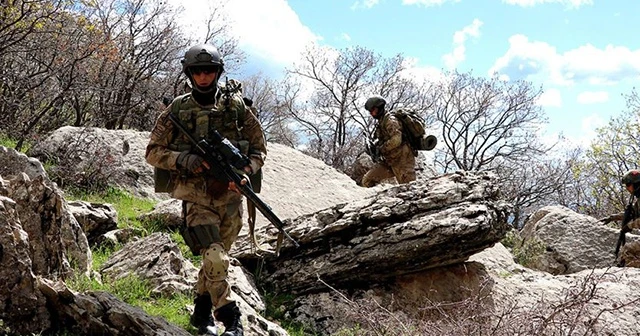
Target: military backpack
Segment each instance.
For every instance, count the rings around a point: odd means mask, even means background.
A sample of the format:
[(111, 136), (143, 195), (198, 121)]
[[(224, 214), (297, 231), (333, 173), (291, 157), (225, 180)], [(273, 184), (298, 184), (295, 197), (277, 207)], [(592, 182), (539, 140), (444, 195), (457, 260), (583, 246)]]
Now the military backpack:
[(435, 137), (431, 135), (426, 135), (425, 123), (424, 119), (414, 112), (400, 109), (393, 112), (393, 115), (401, 122), (403, 129), (403, 135), (413, 150), (432, 150), (435, 146), (437, 141)]

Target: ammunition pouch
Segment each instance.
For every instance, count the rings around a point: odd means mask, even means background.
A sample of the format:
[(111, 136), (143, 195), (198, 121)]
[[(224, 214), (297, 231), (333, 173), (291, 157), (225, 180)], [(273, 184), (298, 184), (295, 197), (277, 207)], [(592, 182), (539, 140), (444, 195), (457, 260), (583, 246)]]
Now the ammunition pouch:
[(218, 242), (222, 242), (218, 227), (213, 225), (197, 225), (199, 226), (187, 227), (183, 226), (180, 230), (181, 235), (194, 256), (200, 255), (202, 249), (208, 248), (213, 243)]
[(234, 144), (240, 151), (243, 155), (249, 156), (249, 145), (250, 145), (249, 141), (245, 140), (240, 140), (236, 142), (238, 143), (236, 144), (238, 145)]
[(159, 168), (154, 168), (154, 188), (155, 192), (170, 192), (174, 190), (175, 184), (174, 177), (173, 179), (171, 175), (171, 171)]

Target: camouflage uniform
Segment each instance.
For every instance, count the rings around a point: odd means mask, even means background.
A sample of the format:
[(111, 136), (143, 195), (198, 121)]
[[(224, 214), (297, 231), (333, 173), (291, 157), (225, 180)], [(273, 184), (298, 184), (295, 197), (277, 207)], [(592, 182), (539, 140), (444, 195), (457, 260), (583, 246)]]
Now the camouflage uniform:
[[(627, 267), (636, 267), (640, 268), (640, 241), (632, 241), (627, 243), (621, 247), (619, 256), (621, 264), (623, 264)], [(632, 220), (628, 224), (629, 229), (640, 229), (640, 217)], [(640, 207), (637, 197), (634, 206), (634, 210), (635, 214), (640, 214)], [(619, 219), (617, 220), (622, 220), (624, 213), (621, 213), (614, 217)]]
[(230, 295), (230, 288), (227, 278), (229, 263), (228, 253), (242, 226), (242, 196), (235, 192), (228, 190), (228, 183), (216, 179), (208, 173), (196, 175), (180, 172), (176, 165), (176, 161), (181, 152), (190, 150), (191, 146), (185, 136), (177, 130), (167, 116), (172, 110), (173, 105), (179, 103), (178, 119), (187, 127), (196, 140), (206, 138), (210, 127), (215, 128), (224, 137), (228, 139), (250, 157), (252, 171), (257, 172), (264, 163), (266, 152), (264, 136), (258, 120), (246, 108), (239, 93), (234, 94), (230, 102), (230, 106), (226, 107), (218, 88), (215, 105), (201, 107), (190, 94), (178, 97), (171, 104), (159, 117), (151, 134), (151, 138), (146, 150), (146, 161), (155, 167), (170, 171), (174, 185), (171, 191), (171, 197), (183, 200), (183, 214), (187, 228), (205, 225), (216, 227), (215, 241), (207, 247), (199, 251), (193, 251), (195, 255), (201, 254), (203, 259), (195, 290), (198, 295), (209, 293), (214, 308), (217, 309), (233, 301)]
[(380, 119), (375, 131), (375, 137), (378, 141), (383, 160), (375, 164), (364, 176), (361, 183), (365, 187), (371, 187), (376, 185), (385, 179), (393, 177), (401, 184), (410, 182), (416, 180), (415, 165), (415, 153), (407, 141), (403, 138), (402, 131), (402, 124), (393, 114), (386, 112)]

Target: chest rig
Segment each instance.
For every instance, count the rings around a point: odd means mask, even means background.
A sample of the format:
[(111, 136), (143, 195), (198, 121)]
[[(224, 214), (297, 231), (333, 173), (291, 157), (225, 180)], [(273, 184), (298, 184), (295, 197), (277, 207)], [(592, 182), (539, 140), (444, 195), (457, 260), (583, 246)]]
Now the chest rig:
[[(204, 139), (211, 143), (211, 139), (210, 135), (212, 130), (217, 130), (222, 136), (226, 138), (246, 155), (248, 152), (248, 146), (249, 142), (243, 139), (242, 130), (244, 123), (246, 111), (241, 98), (236, 94), (221, 99), (219, 94), (214, 105), (203, 107), (196, 103), (190, 93), (179, 97), (174, 101), (171, 113), (174, 114), (187, 129), (192, 136), (198, 140)], [(176, 132), (173, 137), (169, 148), (176, 151), (185, 151), (190, 150), (192, 146), (183, 134)]]

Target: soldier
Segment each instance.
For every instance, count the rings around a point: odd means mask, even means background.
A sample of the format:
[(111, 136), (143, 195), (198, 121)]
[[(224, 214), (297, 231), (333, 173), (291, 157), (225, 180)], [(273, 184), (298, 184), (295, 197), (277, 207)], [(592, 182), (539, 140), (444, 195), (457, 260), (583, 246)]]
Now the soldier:
[(257, 118), (259, 118), (259, 112), (253, 105), (253, 101), (252, 99), (247, 97), (243, 97), (243, 100), (245, 104), (256, 117)]
[[(640, 228), (640, 207), (638, 199), (640, 196), (640, 170), (633, 169), (625, 173), (621, 179), (621, 183), (632, 196), (635, 200), (631, 204), (631, 220), (620, 229), (627, 232)], [(621, 247), (619, 258), (619, 266), (636, 267), (640, 267), (640, 241), (632, 241)], [(624, 213), (619, 213), (607, 217), (601, 220), (605, 223), (613, 221), (623, 220)]]
[(388, 113), (385, 108), (386, 104), (386, 100), (381, 96), (375, 95), (366, 100), (365, 108), (377, 122), (374, 135), (376, 140), (371, 149), (375, 165), (366, 173), (362, 179), (362, 185), (365, 187), (373, 187), (385, 179), (395, 177), (399, 184), (408, 183), (416, 179), (415, 166), (415, 154), (408, 142), (403, 136), (402, 127), (401, 123), (392, 113)]
[(234, 184), (214, 178), (213, 170), (201, 156), (192, 153), (190, 143), (174, 126), (167, 116), (170, 112), (178, 117), (197, 140), (209, 138), (209, 130), (214, 129), (238, 147), (250, 158), (250, 165), (244, 167), (244, 172), (249, 175), (260, 170), (266, 156), (266, 148), (262, 130), (256, 118), (247, 111), (239, 92), (231, 94), (217, 82), (224, 69), (223, 59), (217, 49), (210, 45), (202, 44), (191, 47), (185, 54), (181, 62), (184, 73), (191, 83), (192, 92), (176, 98), (157, 120), (146, 150), (146, 161), (156, 168), (169, 171), (171, 183), (168, 190), (173, 198), (183, 200), (183, 215), (185, 226), (181, 233), (194, 255), (202, 255), (202, 263), (195, 289), (196, 294), (194, 311), (189, 322), (197, 328), (200, 334), (217, 335), (211, 312), (214, 308), (214, 317), (225, 325), (225, 336), (243, 335), (240, 310), (233, 298), (228, 280), (229, 258), (228, 253), (242, 226), (242, 197)]

